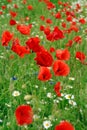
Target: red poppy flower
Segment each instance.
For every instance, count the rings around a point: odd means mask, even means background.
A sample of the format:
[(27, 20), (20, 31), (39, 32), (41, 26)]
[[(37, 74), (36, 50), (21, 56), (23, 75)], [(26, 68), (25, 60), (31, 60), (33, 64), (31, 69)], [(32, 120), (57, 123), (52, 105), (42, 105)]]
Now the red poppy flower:
[(62, 3), (60, 0), (58, 0), (58, 4), (61, 5), (63, 5), (63, 1)]
[(44, 27), (45, 28), (42, 24), (40, 27), (40, 31), (44, 31)]
[(26, 4), (27, 2), (27, 0), (22, 0), (23, 4)]
[(18, 6), (17, 4), (16, 4), (14, 4), (14, 8), (16, 8), (17, 10)]
[(37, 52), (37, 55), (35, 59), (38, 65), (42, 66), (49, 67), (52, 65), (53, 61), (53, 59), (51, 55), (48, 51), (45, 50), (41, 50), (43, 51)]
[(32, 5), (28, 5), (27, 8), (29, 10), (33, 10), (33, 6)]
[(52, 33), (54, 41), (55, 40), (57, 40), (65, 38), (64, 37), (64, 35), (62, 31), (56, 26), (57, 27), (54, 27), (53, 33)]
[(70, 39), (67, 44), (64, 46), (68, 47), (72, 47), (73, 43), (72, 39), (71, 41)]
[(72, 25), (76, 25), (76, 22), (74, 21), (72, 21)]
[(51, 24), (52, 24), (52, 20), (48, 18), (47, 20), (46, 18), (46, 23)]
[(26, 44), (29, 48), (30, 49), (34, 52), (40, 52), (41, 51), (43, 47), (41, 46), (40, 46), (39, 42), (40, 44), (40, 39), (37, 37), (33, 37), (29, 39), (26, 41)]
[(29, 48), (26, 46), (21, 46), (20, 43), (19, 39), (14, 39), (12, 45), (11, 50), (17, 54), (22, 58), (23, 58), (25, 54), (29, 54), (30, 52)]
[(54, 91), (56, 92), (57, 96), (61, 96), (60, 90), (61, 90), (60, 82), (57, 82), (54, 87)]
[(51, 41), (52, 43), (54, 41), (53, 34), (51, 33), (48, 34), (50, 35), (46, 35), (47, 40)]
[(16, 24), (16, 21), (14, 19), (10, 19), (9, 23), (11, 26)]
[(73, 20), (71, 15), (68, 15), (66, 19), (69, 23), (70, 22)]
[(77, 11), (78, 10), (81, 9), (81, 5), (77, 3), (76, 6)]
[(13, 11), (10, 11), (10, 15), (13, 17), (16, 17), (17, 15), (17, 13)]
[(75, 36), (73, 40), (77, 43), (81, 44), (82, 40), (81, 36)]
[(79, 31), (79, 28), (75, 25), (71, 25), (70, 29), (71, 33), (72, 31), (77, 32)]
[(68, 2), (64, 2), (63, 5), (64, 7), (68, 7), (69, 5), (69, 3)]
[(30, 33), (30, 26), (28, 25), (17, 25), (17, 29), (21, 34), (25, 35), (29, 35)]
[(49, 27), (45, 27), (44, 29), (44, 33), (45, 35), (49, 35), (51, 30), (50, 29)]
[(52, 10), (51, 9), (55, 8), (55, 6), (52, 2), (48, 1), (46, 2), (47, 8), (48, 10)]
[(56, 57), (60, 60), (69, 60), (70, 58), (70, 51), (69, 53), (68, 49), (64, 49), (64, 50), (59, 49), (57, 50), (56, 51)]
[(57, 26), (53, 28), (55, 29), (48, 35), (46, 35), (46, 37), (49, 41), (53, 41), (61, 39), (65, 38), (64, 37), (63, 31), (61, 30), (60, 30)]
[(43, 16), (40, 16), (40, 18), (43, 22), (45, 20), (45, 16), (41, 15)]
[(79, 31), (79, 27), (78, 29), (77, 25), (75, 25), (71, 24), (70, 29), (68, 31), (72, 32), (73, 31), (78, 32)]
[(33, 111), (31, 107), (32, 106), (26, 105), (21, 105), (17, 107), (15, 111), (16, 120), (18, 125), (28, 125), (32, 123), (33, 121)]
[(55, 48), (54, 47), (50, 47), (50, 51), (51, 53), (55, 52)]
[(74, 127), (70, 122), (66, 121), (62, 121), (59, 125), (56, 125), (55, 130), (75, 130)]
[(0, 11), (0, 15), (4, 14), (2, 13), (4, 12)]
[(86, 58), (85, 54), (82, 52), (79, 51), (75, 53), (77, 54), (75, 55), (76, 59), (80, 60), (81, 62), (85, 62), (84, 61)]
[(11, 33), (7, 30), (3, 32), (1, 42), (2, 42), (2, 46), (8, 46), (8, 44), (13, 37), (13, 33)]
[(83, 18), (80, 18), (79, 21), (81, 24), (85, 24), (86, 22), (87, 21)]
[(55, 76), (67, 76), (69, 74), (70, 70), (69, 66), (64, 62), (60, 60), (56, 60), (53, 65), (53, 69)]
[(5, 10), (7, 8), (6, 5), (1, 6), (2, 9)]
[(65, 28), (66, 28), (66, 23), (64, 22), (62, 22), (62, 27)]
[(52, 76), (49, 69), (46, 67), (40, 67), (40, 70), (38, 75), (38, 79), (42, 81), (46, 81), (50, 80), (50, 79)]
[(58, 11), (55, 15), (56, 20), (57, 19), (61, 19), (61, 13), (59, 12)]

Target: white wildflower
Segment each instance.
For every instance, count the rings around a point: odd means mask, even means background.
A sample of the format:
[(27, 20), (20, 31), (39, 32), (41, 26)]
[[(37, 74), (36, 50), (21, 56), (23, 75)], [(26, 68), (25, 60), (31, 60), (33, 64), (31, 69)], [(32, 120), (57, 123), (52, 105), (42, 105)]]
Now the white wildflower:
[(0, 123), (2, 123), (3, 122), (0, 118)]
[(69, 104), (73, 105), (71, 106), (76, 106), (77, 104), (75, 101), (71, 100), (69, 100)]
[(39, 86), (37, 85), (35, 85), (35, 88), (39, 88)]
[(59, 100), (55, 99), (52, 101), (55, 103), (59, 103)]
[(73, 96), (72, 94), (71, 99), (74, 99), (74, 95)]
[(52, 98), (52, 93), (48, 92), (47, 95), (48, 98)]
[(43, 125), (45, 129), (47, 129), (52, 126), (51, 121), (47, 120), (43, 122)]
[(13, 90), (12, 96), (17, 97), (15, 96), (20, 96), (20, 92), (15, 90), (14, 92)]
[(8, 121), (6, 125), (9, 126), (10, 126), (11, 123), (9, 122)]
[(68, 94), (66, 95), (65, 96), (66, 99), (71, 99), (71, 94)]
[(67, 85), (66, 88), (71, 88), (72, 90), (73, 86), (69, 85)]
[(32, 103), (28, 101), (25, 103), (29, 104)]

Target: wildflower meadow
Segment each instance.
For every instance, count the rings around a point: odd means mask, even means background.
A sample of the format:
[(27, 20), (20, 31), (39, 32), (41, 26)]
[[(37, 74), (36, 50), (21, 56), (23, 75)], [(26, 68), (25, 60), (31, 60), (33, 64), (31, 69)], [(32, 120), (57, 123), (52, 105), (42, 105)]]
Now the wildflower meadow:
[(0, 130), (87, 130), (87, 1), (85, 0), (21, 0), (0, 0)]

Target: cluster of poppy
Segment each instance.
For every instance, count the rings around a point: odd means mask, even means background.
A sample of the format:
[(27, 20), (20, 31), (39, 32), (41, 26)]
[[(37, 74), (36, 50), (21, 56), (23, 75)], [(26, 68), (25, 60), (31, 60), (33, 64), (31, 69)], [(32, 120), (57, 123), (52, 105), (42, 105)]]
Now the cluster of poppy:
[[(67, 44), (66, 44), (64, 49), (56, 49), (52, 47), (51, 46), (50, 51), (40, 44), (41, 42), (40, 38), (35, 36), (36, 37), (31, 37), (26, 41), (24, 46), (20, 44), (20, 39), (15, 37), (15, 34), (7, 30), (5, 30), (2, 34), (1, 40), (2, 46), (8, 46), (10, 42), (12, 42), (11, 49), (14, 52), (19, 56), (22, 58), (27, 54), (31, 54), (31, 52), (33, 52), (37, 55), (36, 56), (34, 59), (39, 67), (38, 79), (42, 81), (47, 81), (51, 79), (52, 77), (52, 70), (55, 76), (67, 76), (70, 72), (70, 68), (66, 62), (70, 59), (70, 54), (69, 47), (72, 47), (74, 43), (79, 44), (83, 43), (82, 42), (82, 38), (79, 34), (72, 38), (74, 39), (69, 39)], [(59, 0), (58, 1), (58, 5), (61, 5), (63, 8), (59, 11), (55, 13), (52, 11), (50, 11), (52, 16), (59, 20), (63, 19), (63, 14), (65, 14), (65, 18), (67, 22), (61, 22), (61, 27), (57, 26), (54, 26), (52, 31), (51, 29), (51, 25), (53, 22), (50, 18), (45, 19), (45, 16), (40, 16), (40, 20), (46, 22), (46, 26), (42, 25), (39, 26), (39, 30), (43, 32), (46, 37), (47, 40), (53, 43), (53, 42), (66, 38), (67, 33), (68, 35), (72, 33), (73, 32), (78, 33), (80, 30), (80, 25), (82, 24), (86, 24), (86, 20), (83, 18), (79, 18), (79, 20), (76, 16), (76, 12), (78, 12), (81, 8), (80, 4), (76, 4), (76, 8), (73, 10), (72, 11), (70, 3), (66, 2), (66, 3)], [(16, 109), (15, 114), (17, 122), (20, 125), (31, 124), (33, 120), (33, 112), (32, 108), (28, 105), (21, 105)], [(9, 22), (9, 23), (11, 26), (15, 26), (17, 31), (23, 35), (26, 35), (26, 37), (30, 36), (32, 27), (32, 24), (27, 25), (25, 24), (18, 24), (16, 20), (15, 19), (19, 14), (16, 12), (11, 10), (10, 12), (11, 18)], [(64, 121), (55, 127), (55, 130), (74, 130), (74, 128), (69, 122), (65, 121)], [(79, 60), (82, 64), (85, 64), (86, 57), (84, 53), (78, 50), (76, 53), (75, 58)], [(45, 3), (48, 10), (48, 11), (51, 10), (57, 7), (49, 0), (39, 0), (37, 1)], [(54, 90), (57, 96), (61, 96), (61, 90), (62, 88), (60, 84), (62, 83), (58, 82), (54, 85)], [(26, 6), (27, 11), (34, 10), (34, 7), (31, 5)], [(14, 6), (14, 8), (18, 9), (19, 8), (16, 3)], [(27, 0), (23, 0), (23, 4), (27, 4)], [(3, 4), (2, 9), (4, 10), (7, 8)], [(54, 58), (52, 54), (54, 51), (55, 55), (56, 58)], [(78, 25), (74, 20), (74, 19), (78, 20)], [(4, 12), (0, 11), (0, 15), (4, 14), (2, 13)], [(7, 0), (8, 2), (12, 2), (12, 0)], [(27, 19), (28, 21), (28, 17), (24, 19)], [(70, 10), (71, 8), (71, 12)]]
[[(17, 122), (20, 126), (23, 125), (28, 125), (32, 123), (33, 121), (33, 111), (30, 105), (21, 105), (17, 107), (15, 113), (16, 118)], [(66, 121), (62, 121), (62, 122), (59, 123), (61, 124), (56, 125), (54, 129), (57, 130), (75, 130), (73, 126), (70, 122)]]
[[(15, 34), (8, 32), (10, 31), (7, 31), (3, 32), (1, 41), (3, 46), (8, 46), (8, 45), (12, 38), (12, 45), (11, 50), (13, 51), (21, 57), (24, 57), (25, 54), (30, 54), (30, 50), (31, 50), (36, 53), (36, 56), (34, 60), (35, 60), (38, 65), (43, 66), (40, 70), (43, 68), (43, 71), (40, 71), (39, 75), (38, 76), (40, 80), (45, 81), (50, 79), (51, 78), (51, 74), (49, 69), (50, 68), (46, 68), (46, 70), (49, 70), (49, 71), (45, 72), (43, 67), (48, 67), (54, 66), (53, 67), (53, 69), (55, 76), (66, 76), (68, 75), (70, 70), (69, 67), (64, 61), (65, 59), (65, 61), (70, 59), (70, 53), (68, 49), (60, 50), (62, 49), (57, 49), (56, 52), (56, 56), (57, 60), (54, 60), (52, 56), (49, 51), (48, 51), (44, 48), (45, 47), (40, 45), (40, 39), (38, 37), (34, 37), (30, 38), (26, 41), (26, 45), (24, 46), (20, 45), (20, 42), (18, 38), (13, 38), (13, 35)], [(18, 25), (17, 28), (19, 32), (25, 35), (28, 35), (30, 32), (30, 26), (22, 25)], [(86, 58), (85, 54), (79, 51), (77, 52), (76, 53), (76, 58), (77, 58), (83, 63)], [(59, 36), (58, 34), (57, 38), (59, 39), (60, 34)], [(48, 77), (50, 78), (47, 78)]]
[[(11, 50), (13, 51), (21, 57), (24, 57), (25, 54), (30, 54), (30, 50), (31, 50), (36, 53), (36, 56), (34, 60), (36, 61), (36, 62), (40, 67), (40, 71), (38, 75), (38, 79), (44, 81), (46, 81), (50, 79), (51, 77), (51, 73), (48, 67), (52, 67), (53, 65), (53, 69), (55, 76), (66, 76), (68, 75), (70, 70), (69, 71), (69, 67), (64, 61), (64, 60), (68, 60), (70, 58), (70, 54), (68, 50), (67, 49), (63, 50), (60, 50), (62, 49), (56, 51), (56, 54), (57, 60), (54, 60), (53, 57), (50, 52), (45, 49), (43, 45), (42, 47), (40, 44), (40, 39), (38, 37), (34, 37), (30, 38), (26, 41), (26, 45), (24, 46), (20, 45), (20, 42), (18, 38), (13, 38), (13, 34), (8, 31), (4, 31), (6, 32), (3, 32), (1, 41), (3, 46), (8, 46), (9, 43), (12, 39), (12, 45)], [(28, 26), (18, 25), (17, 27), (18, 31), (24, 35), (26, 35), (30, 33), (30, 27)], [(59, 40), (59, 35), (57, 37)]]
[(41, 26), (40, 29), (42, 31), (44, 31), (44, 33), (46, 36), (47, 40), (51, 41), (52, 42), (56, 40), (59, 40), (64, 38), (63, 32), (57, 27), (59, 26), (54, 27), (54, 30), (51, 32), (50, 28), (48, 27)]

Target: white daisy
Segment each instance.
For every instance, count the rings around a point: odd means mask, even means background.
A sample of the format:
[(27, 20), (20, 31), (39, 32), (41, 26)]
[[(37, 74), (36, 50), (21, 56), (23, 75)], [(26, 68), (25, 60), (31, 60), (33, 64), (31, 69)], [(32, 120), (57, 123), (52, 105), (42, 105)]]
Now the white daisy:
[(65, 97), (67, 99), (71, 99), (71, 94), (66, 94)]
[(17, 97), (15, 96), (20, 96), (20, 92), (16, 90), (14, 92), (13, 90), (12, 96)]
[(52, 126), (51, 121), (47, 120), (43, 122), (43, 125), (45, 129), (47, 129)]
[(68, 94), (66, 94), (65, 97), (67, 99), (74, 99), (74, 95)]

